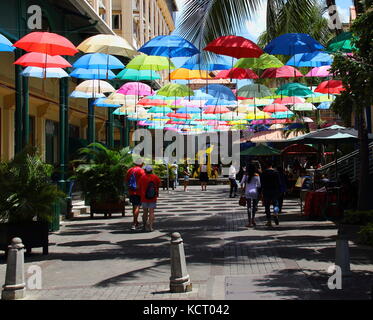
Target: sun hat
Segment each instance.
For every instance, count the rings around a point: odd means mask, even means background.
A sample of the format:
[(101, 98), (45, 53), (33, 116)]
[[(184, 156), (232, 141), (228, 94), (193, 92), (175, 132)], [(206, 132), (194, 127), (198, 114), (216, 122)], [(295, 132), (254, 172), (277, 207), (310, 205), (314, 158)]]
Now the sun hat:
[(142, 158), (137, 158), (134, 160), (134, 164), (138, 165), (142, 165), (143, 163), (143, 162)]
[(146, 165), (144, 168), (145, 171), (148, 172), (152, 172), (153, 169), (151, 165)]

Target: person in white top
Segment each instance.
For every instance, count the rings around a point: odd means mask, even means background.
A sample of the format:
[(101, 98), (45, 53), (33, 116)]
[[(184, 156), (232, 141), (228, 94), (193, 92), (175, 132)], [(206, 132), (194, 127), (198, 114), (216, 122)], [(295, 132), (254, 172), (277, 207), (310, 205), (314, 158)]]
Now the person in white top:
[(236, 176), (237, 172), (236, 169), (232, 163), (229, 169), (229, 173), (230, 189), (230, 198), (235, 197), (237, 196), (237, 192), (238, 186), (236, 180)]
[(260, 177), (254, 165), (249, 165), (242, 179), (241, 184), (241, 191), (244, 195), (247, 201), (248, 224), (245, 226), (248, 227), (256, 226), (255, 219), (255, 214), (257, 210), (259, 198), (259, 189), (261, 186)]

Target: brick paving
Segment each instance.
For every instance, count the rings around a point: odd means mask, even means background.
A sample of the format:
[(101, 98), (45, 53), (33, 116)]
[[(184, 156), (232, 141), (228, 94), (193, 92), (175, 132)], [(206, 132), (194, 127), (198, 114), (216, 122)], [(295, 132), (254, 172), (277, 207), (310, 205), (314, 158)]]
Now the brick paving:
[[(199, 187), (193, 186), (185, 194), (180, 186), (176, 191), (162, 191), (156, 214), (156, 231), (149, 233), (129, 230), (131, 224), (130, 207), (126, 211), (126, 218), (116, 214), (109, 218), (98, 215), (91, 219), (88, 214), (63, 223), (60, 231), (50, 235), (50, 255), (42, 256), (41, 250), (34, 249), (32, 254), (25, 257), (26, 267), (37, 263), (42, 269), (43, 279), (42, 290), (27, 290), (27, 300), (165, 300), (176, 299), (191, 300), (304, 299), (370, 299), (370, 286), (373, 282), (373, 248), (350, 243), (350, 251), (352, 276), (343, 280), (343, 290), (329, 290), (327, 286), (327, 268), (334, 263), (336, 227), (328, 221), (311, 221), (299, 215), (299, 206), (296, 199), (286, 200), (279, 226), (265, 227), (264, 209), (260, 206), (257, 215), (257, 228), (246, 229), (247, 218), (245, 208), (238, 207), (238, 198), (229, 198), (228, 186), (209, 186), (207, 192), (202, 192)], [(192, 292), (180, 294), (169, 293), (170, 261), (170, 234), (175, 231), (180, 232), (184, 241), (188, 269), (193, 287)], [(5, 257), (0, 253), (0, 285), (5, 277)]]

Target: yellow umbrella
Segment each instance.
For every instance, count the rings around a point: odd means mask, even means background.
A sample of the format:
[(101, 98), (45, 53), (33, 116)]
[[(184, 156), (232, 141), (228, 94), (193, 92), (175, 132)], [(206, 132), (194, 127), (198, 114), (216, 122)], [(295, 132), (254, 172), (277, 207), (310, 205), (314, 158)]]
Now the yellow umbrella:
[(269, 119), (271, 118), (271, 114), (264, 112), (260, 111), (256, 113), (249, 113), (246, 115), (246, 119), (251, 120), (256, 120)]
[(232, 120), (234, 121), (229, 121), (229, 124), (232, 125), (236, 125), (247, 124), (247, 120)]
[(208, 71), (202, 70), (191, 70), (183, 68), (180, 68), (173, 71), (170, 76), (172, 81), (173, 80), (183, 80), (202, 79), (213, 79), (209, 75)]
[(240, 105), (242, 106), (238, 106), (235, 110), (236, 113), (241, 113), (246, 114), (251, 113), (255, 113), (262, 112), (259, 109), (253, 106), (246, 105), (248, 106)]
[(314, 103), (330, 102), (334, 101), (335, 97), (333, 95), (329, 95), (325, 94), (327, 95), (323, 95), (315, 97), (308, 97), (305, 102)]
[(255, 99), (249, 99), (239, 100), (239, 104), (242, 105), (253, 105), (262, 106), (271, 104), (273, 101), (273, 99), (265, 99), (257, 98)]
[(79, 84), (75, 89), (75, 91), (77, 91), (95, 95), (96, 94), (100, 94), (104, 93), (113, 92), (115, 91), (115, 88), (109, 83), (105, 81), (99, 80), (86, 80)]
[(125, 39), (117, 35), (99, 34), (101, 35), (96, 35), (86, 39), (82, 43), (78, 44), (80, 45), (76, 48), (86, 53), (104, 53), (108, 54), (124, 56), (128, 57), (132, 57), (139, 54), (135, 48)]

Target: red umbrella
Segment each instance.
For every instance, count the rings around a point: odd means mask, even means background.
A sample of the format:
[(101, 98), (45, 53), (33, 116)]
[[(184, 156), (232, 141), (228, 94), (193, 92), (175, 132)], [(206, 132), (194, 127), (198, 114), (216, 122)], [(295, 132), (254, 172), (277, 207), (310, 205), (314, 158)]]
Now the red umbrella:
[(259, 78), (257, 74), (252, 70), (251, 69), (237, 68), (232, 68), (228, 70), (223, 70), (218, 73), (215, 78), (220, 79), (257, 79)]
[(184, 113), (168, 113), (167, 116), (171, 118), (186, 119), (190, 119), (192, 118), (190, 114)]
[(305, 101), (305, 99), (300, 97), (293, 96), (291, 97), (276, 98), (273, 102), (273, 104), (278, 104), (289, 105), (297, 103), (304, 103)]
[(263, 50), (252, 41), (247, 39), (243, 37), (231, 35), (229, 36), (223, 36), (216, 39), (209, 43), (204, 49), (204, 50), (236, 58), (258, 58), (264, 53)]
[(264, 107), (263, 111), (266, 112), (272, 113), (277, 112), (284, 112), (289, 111), (287, 107), (285, 105), (277, 104), (272, 104)]
[(341, 80), (329, 80), (327, 81), (321, 82), (314, 91), (316, 92), (328, 94), (340, 94), (340, 92), (345, 90), (345, 88), (344, 88)]
[(295, 68), (291, 66), (286, 66), (286, 65), (279, 68), (269, 68), (265, 70), (261, 76), (261, 78), (284, 78), (299, 77), (303, 77), (303, 74), (301, 73)]
[(46, 53), (53, 56), (58, 55), (67, 55), (74, 56), (78, 51), (74, 45), (70, 41), (64, 37), (54, 33), (44, 32), (32, 32), (23, 37), (12, 45), (26, 51), (37, 52), (42, 53)]
[(62, 57), (60, 56), (52, 56), (47, 54), (35, 52), (31, 52), (22, 56), (16, 61), (13, 63), (15, 64), (23, 66), (30, 66), (44, 68), (61, 68), (72, 67), (70, 63)]
[(137, 104), (139, 105), (150, 106), (164, 106), (168, 104), (166, 100), (158, 99), (153, 99), (143, 98), (139, 100)]
[(210, 106), (205, 109), (203, 113), (208, 114), (218, 114), (230, 112), (230, 111), (227, 107), (223, 106), (216, 105), (218, 106)]

